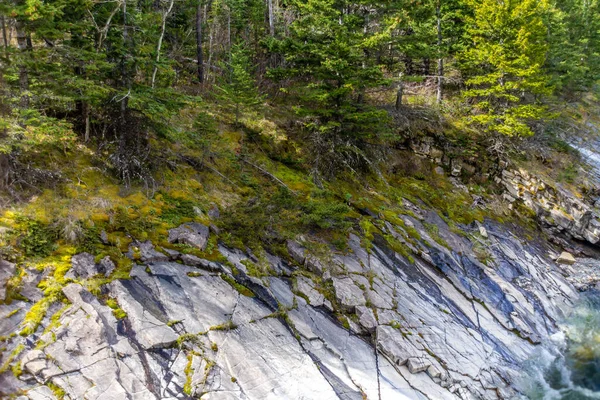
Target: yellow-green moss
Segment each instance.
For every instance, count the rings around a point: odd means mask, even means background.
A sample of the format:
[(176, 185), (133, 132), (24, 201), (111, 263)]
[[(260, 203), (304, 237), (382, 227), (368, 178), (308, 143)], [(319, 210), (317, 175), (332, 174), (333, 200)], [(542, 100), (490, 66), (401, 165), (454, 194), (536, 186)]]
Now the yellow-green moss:
[[(10, 354), (6, 360), (0, 368), (0, 374), (1, 374), (5, 372), (9, 369), (11, 364), (25, 348), (24, 344), (20, 344), (15, 347), (15, 348)], [(18, 377), (18, 374), (14, 374), (17, 375)]]

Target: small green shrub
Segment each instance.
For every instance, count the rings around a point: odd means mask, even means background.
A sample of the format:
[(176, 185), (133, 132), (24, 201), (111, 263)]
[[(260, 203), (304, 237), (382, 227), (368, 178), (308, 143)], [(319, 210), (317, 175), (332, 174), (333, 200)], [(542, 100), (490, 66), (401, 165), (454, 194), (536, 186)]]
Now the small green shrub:
[(34, 220), (26, 220), (24, 223), (23, 233), (19, 241), (20, 247), (26, 256), (45, 257), (51, 254), (56, 249), (59, 232), (54, 228), (50, 226)]

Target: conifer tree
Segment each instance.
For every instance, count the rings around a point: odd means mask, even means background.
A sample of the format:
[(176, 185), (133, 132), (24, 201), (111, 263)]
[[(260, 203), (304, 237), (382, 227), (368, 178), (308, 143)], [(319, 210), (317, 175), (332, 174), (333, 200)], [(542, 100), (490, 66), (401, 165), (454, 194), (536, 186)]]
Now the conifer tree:
[(567, 94), (588, 90), (600, 79), (600, 0), (557, 0), (551, 14), (547, 16), (549, 51), (546, 67), (553, 76), (557, 88)]
[(219, 100), (228, 105), (233, 106), (235, 117), (235, 125), (239, 125), (240, 119), (243, 113), (249, 110), (256, 108), (262, 102), (263, 98), (258, 92), (256, 83), (250, 71), (251, 67), (250, 59), (245, 48), (242, 45), (238, 44), (231, 49), (231, 60), (226, 67), (228, 71), (226, 79), (221, 85), (217, 87), (220, 92), (218, 95)]
[(465, 98), (473, 105), (473, 115), (465, 117), (469, 123), (478, 125), (487, 131), (513, 136), (525, 136), (533, 134), (529, 122), (542, 118), (545, 114), (545, 109), (540, 101), (542, 96), (552, 93), (548, 76), (543, 68), (548, 50), (546, 38), (547, 30), (543, 17), (548, 11), (548, 3), (544, 0), (467, 0), (473, 9), (473, 16), (467, 20), (467, 33), (471, 45), (459, 55), (468, 88), (464, 93)]

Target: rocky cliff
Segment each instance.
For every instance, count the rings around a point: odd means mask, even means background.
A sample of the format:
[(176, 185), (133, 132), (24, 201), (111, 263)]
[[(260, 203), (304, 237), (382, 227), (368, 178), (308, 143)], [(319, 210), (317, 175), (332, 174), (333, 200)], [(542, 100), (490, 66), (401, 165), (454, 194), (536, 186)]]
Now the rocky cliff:
[[(129, 279), (115, 279), (103, 286), (99, 297), (84, 289), (86, 278), (112, 273), (106, 262), (96, 264), (93, 257), (83, 254), (73, 257), (70, 283), (61, 289), (68, 301), (54, 306), (32, 336), (15, 335), (32, 303), (20, 300), (0, 307), (0, 333), (4, 338), (0, 391), (6, 396), (39, 399), (62, 397), (73, 399), (160, 399), (175, 398), (234, 399), (509, 399), (519, 395), (522, 365), (539, 342), (557, 330), (557, 324), (578, 296), (572, 285), (567, 282), (543, 241), (523, 240), (520, 233), (495, 222), (466, 226), (463, 230), (451, 229), (436, 213), (409, 203), (413, 216), (399, 215), (403, 225), (385, 222), (384, 235), (375, 235), (371, 240), (352, 234), (349, 251), (314, 254), (297, 242), (288, 242), (290, 261), (266, 254), (260, 258), (239, 250), (219, 247), (227, 262), (215, 262), (172, 251), (164, 254), (155, 250), (151, 243), (137, 243), (143, 262), (133, 267)], [(28, 271), (20, 289), (29, 299), (42, 296), (36, 287), (44, 272)], [(210, 232), (181, 227), (173, 239), (184, 230), (201, 246)], [(394, 250), (384, 238), (389, 235), (412, 249), (412, 257)], [(269, 276), (256, 277), (248, 272), (257, 263), (268, 263)], [(5, 263), (3, 280), (11, 268)]]

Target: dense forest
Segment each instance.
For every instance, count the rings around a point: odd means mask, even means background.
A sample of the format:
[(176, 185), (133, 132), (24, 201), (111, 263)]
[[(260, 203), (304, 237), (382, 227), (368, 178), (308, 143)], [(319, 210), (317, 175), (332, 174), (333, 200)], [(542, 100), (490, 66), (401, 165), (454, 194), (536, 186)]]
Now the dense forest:
[(600, 2), (593, 0), (505, 0), (367, 1), (325, 0), (291, 1), (189, 0), (143, 1), (4, 0), (1, 5), (3, 38), (1, 60), (2, 93), (0, 151), (1, 187), (9, 187), (16, 181), (27, 184), (19, 171), (25, 156), (45, 146), (93, 143), (97, 153), (124, 183), (148, 179), (152, 165), (149, 144), (154, 136), (200, 148), (210, 139), (210, 121), (200, 115), (195, 128), (188, 132), (175, 131), (171, 122), (188, 105), (217, 104), (232, 115), (233, 124), (240, 127), (253, 111), (267, 105), (289, 111), (288, 118), (306, 150), (300, 157), (317, 179), (327, 178), (342, 170), (373, 169), (372, 149), (398, 139), (393, 122), (409, 113), (408, 106), (417, 102), (438, 113), (450, 115), (459, 126), (494, 136), (522, 137), (543, 133), (550, 125), (543, 123), (560, 115), (556, 100), (572, 101), (593, 90), (600, 75)]

